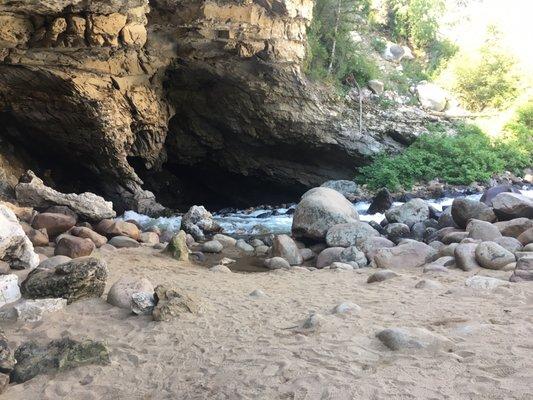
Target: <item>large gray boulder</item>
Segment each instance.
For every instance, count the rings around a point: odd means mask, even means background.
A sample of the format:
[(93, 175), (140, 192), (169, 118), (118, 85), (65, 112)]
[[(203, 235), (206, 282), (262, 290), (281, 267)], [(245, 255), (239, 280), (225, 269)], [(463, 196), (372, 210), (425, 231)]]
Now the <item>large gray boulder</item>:
[(188, 211), (182, 218), (181, 226), (181, 230), (192, 235), (196, 241), (200, 241), (204, 240), (205, 234), (221, 232), (221, 228), (213, 218), (212, 214), (203, 207), (194, 205)]
[(35, 268), (39, 263), (39, 256), (35, 253), (33, 245), (24, 232), (14, 213), (4, 205), (0, 205), (0, 260), (9, 264), (11, 268), (18, 269)]
[(533, 219), (533, 199), (517, 193), (501, 193), (492, 199), (492, 205), (496, 214), (500, 220), (508, 220), (518, 218), (526, 218)]
[(421, 199), (413, 199), (403, 204), (394, 207), (385, 212), (385, 216), (389, 223), (402, 223), (410, 227), (414, 225), (415, 223), (424, 221), (428, 219), (430, 214), (429, 212), (429, 208), (425, 201)]
[(103, 294), (108, 274), (107, 266), (104, 261), (90, 257), (79, 258), (52, 268), (46, 269), (37, 268), (32, 271), (21, 285), (21, 290), (24, 297), (33, 299), (44, 298), (64, 298), (69, 303), (85, 298), (99, 297)]
[(474, 239), (485, 241), (493, 241), (503, 237), (499, 230), (495, 225), (488, 222), (475, 219), (471, 219), (467, 226), (466, 230), (468, 233), (468, 237)]
[(432, 247), (420, 242), (413, 241), (391, 248), (383, 248), (376, 251), (373, 260), (378, 268), (388, 269), (392, 269), (400, 267), (419, 267), (429, 262), (433, 261), (437, 253)]
[(281, 257), (288, 261), (290, 265), (299, 265), (303, 263), (303, 258), (301, 254), (299, 249), (293, 239), (287, 235), (283, 234), (281, 235), (277, 235), (273, 240), (271, 251), (272, 257)]
[(298, 238), (303, 238), (319, 240), (325, 239), (327, 231), (334, 225), (359, 221), (359, 215), (351, 203), (341, 194), (335, 190), (323, 187), (318, 187), (310, 190), (303, 195), (300, 202), (297, 206), (293, 217), (292, 230), (294, 236)]
[(460, 228), (465, 229), (470, 219), (476, 219), (489, 222), (493, 222), (497, 219), (492, 208), (478, 201), (465, 198), (455, 198), (452, 204), (451, 211), (453, 219)]
[(326, 236), (326, 242), (329, 247), (346, 247), (358, 245), (362, 241), (367, 239), (370, 237), (379, 237), (380, 233), (367, 223), (358, 221), (360, 222), (355, 222), (335, 225), (328, 230)]
[(97, 221), (108, 218), (113, 218), (117, 215), (113, 209), (113, 202), (107, 202), (101, 197), (89, 192), (80, 194), (64, 194), (44, 185), (43, 181), (36, 176), (32, 171), (28, 171), (15, 188), (16, 197), (18, 202), (22, 205), (34, 207), (46, 207), (59, 205), (68, 207), (77, 214), (91, 220)]
[(487, 241), (481, 243), (476, 247), (475, 254), (477, 262), (483, 267), (488, 269), (499, 270), (503, 268), (508, 264), (516, 261), (515, 255), (501, 246), (494, 242)]

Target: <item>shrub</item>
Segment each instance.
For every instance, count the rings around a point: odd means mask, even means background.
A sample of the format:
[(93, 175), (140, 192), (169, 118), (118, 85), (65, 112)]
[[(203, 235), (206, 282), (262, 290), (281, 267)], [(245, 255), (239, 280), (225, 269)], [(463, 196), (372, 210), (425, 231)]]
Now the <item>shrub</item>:
[(377, 156), (370, 165), (360, 168), (357, 179), (358, 183), (367, 184), (370, 189), (378, 189), (384, 186), (394, 191), (402, 188), (409, 189), (415, 184), (438, 178), (445, 182), (452, 184), (467, 184), (486, 181), (495, 173), (511, 170), (517, 172), (531, 164), (531, 147), (528, 151), (527, 145), (531, 146), (531, 129), (529, 133), (529, 139), (523, 137), (510, 139), (501, 139), (494, 142), (478, 128), (472, 125), (457, 125), (457, 135), (448, 135), (438, 126), (432, 126), (428, 127), (429, 132), (421, 136), (401, 154), (394, 156), (383, 154)]
[(471, 111), (481, 111), (488, 108), (502, 109), (516, 98), (518, 92), (519, 78), (513, 71), (516, 63), (515, 59), (505, 51), (497, 33), (493, 31), (480, 49), (477, 58), (466, 54), (458, 54), (451, 64), (455, 75), (455, 82), (452, 88), (458, 95), (463, 105)]

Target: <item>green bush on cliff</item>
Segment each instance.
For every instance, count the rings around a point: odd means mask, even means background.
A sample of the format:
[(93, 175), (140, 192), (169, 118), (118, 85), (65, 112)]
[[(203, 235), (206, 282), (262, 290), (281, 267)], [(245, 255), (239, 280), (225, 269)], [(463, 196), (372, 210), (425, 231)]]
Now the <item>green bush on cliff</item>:
[[(519, 174), (525, 168), (531, 165), (532, 160), (531, 137), (531, 127), (529, 133), (518, 135), (512, 134), (497, 140), (493, 141), (477, 127), (473, 125), (457, 125), (457, 135), (447, 135), (439, 125), (429, 126), (429, 132), (421, 136), (401, 154), (394, 156), (383, 154), (377, 156), (370, 165), (360, 168), (356, 180), (362, 184), (367, 184), (370, 189), (378, 189), (386, 186), (389, 190), (408, 189), (417, 183), (421, 183), (438, 178), (442, 181), (452, 184), (469, 184), (473, 182), (487, 181), (493, 174), (509, 170)], [(517, 122), (520, 126), (519, 130), (523, 130), (523, 122)], [(516, 121), (524, 121), (519, 117)]]

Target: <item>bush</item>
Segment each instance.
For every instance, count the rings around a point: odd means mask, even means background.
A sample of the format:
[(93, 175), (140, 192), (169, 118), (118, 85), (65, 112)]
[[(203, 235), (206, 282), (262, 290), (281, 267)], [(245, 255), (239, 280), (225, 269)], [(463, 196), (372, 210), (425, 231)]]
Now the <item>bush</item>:
[(502, 109), (517, 97), (518, 92), (519, 78), (513, 71), (516, 63), (515, 59), (504, 50), (499, 39), (499, 35), (495, 32), (491, 32), (489, 37), (479, 51), (479, 55), (475, 57), (465, 54), (460, 54), (453, 60), (452, 65), (455, 76), (454, 91), (459, 97), (463, 105), (471, 111), (481, 111), (488, 108)]
[(401, 154), (392, 157), (386, 154), (378, 155), (370, 165), (360, 168), (357, 181), (362, 184), (367, 184), (370, 189), (377, 189), (385, 187), (391, 190), (397, 190), (401, 188), (409, 189), (415, 184), (438, 178), (447, 183), (468, 185), (473, 182), (480, 182), (487, 181), (493, 174), (509, 170), (519, 173), (524, 168), (531, 165), (531, 148), (526, 148), (531, 145), (531, 130), (529, 130), (529, 139), (523, 137), (510, 139), (501, 139), (493, 143), (478, 127), (471, 125), (457, 125), (457, 135), (448, 135), (438, 126), (430, 126), (427, 134), (422, 135), (409, 147)]

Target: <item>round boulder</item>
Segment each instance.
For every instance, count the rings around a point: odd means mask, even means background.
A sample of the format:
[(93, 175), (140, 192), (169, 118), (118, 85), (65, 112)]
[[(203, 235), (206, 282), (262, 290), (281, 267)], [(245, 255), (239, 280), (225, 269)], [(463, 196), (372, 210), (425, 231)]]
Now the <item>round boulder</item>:
[(123, 276), (113, 284), (107, 296), (107, 302), (110, 304), (123, 309), (131, 309), (132, 295), (139, 292), (152, 293), (154, 292), (154, 288), (151, 282), (145, 278), (130, 276)]
[(501, 246), (494, 242), (488, 241), (483, 242), (477, 246), (475, 251), (476, 261), (483, 267), (488, 269), (499, 270), (503, 268), (508, 264), (516, 261), (514, 254), (510, 252)]
[(359, 222), (355, 222), (335, 225), (328, 230), (326, 236), (326, 242), (329, 247), (346, 247), (358, 245), (358, 243), (370, 237), (379, 237), (380, 235), (378, 231), (373, 228), (367, 223), (358, 221)]

